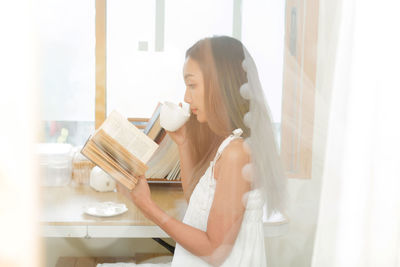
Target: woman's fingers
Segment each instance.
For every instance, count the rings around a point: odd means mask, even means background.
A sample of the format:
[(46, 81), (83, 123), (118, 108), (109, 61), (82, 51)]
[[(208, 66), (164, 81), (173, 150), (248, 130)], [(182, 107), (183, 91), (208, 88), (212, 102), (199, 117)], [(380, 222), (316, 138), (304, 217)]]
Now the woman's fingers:
[(129, 199), (131, 198), (130, 196), (130, 192), (125, 186), (118, 182), (116, 184), (117, 192), (118, 192), (123, 195)]
[(138, 183), (142, 183), (147, 181), (146, 180), (145, 176), (138, 176)]

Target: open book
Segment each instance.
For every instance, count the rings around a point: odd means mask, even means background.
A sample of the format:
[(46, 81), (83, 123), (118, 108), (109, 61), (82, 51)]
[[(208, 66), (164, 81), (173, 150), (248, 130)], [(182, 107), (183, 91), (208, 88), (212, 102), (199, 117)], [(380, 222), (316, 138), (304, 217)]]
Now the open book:
[(81, 153), (130, 190), (134, 188), (137, 182), (137, 176), (144, 175), (148, 168), (147, 163), (157, 149), (159, 145), (116, 111), (112, 111), (100, 127), (91, 135), (82, 149)]

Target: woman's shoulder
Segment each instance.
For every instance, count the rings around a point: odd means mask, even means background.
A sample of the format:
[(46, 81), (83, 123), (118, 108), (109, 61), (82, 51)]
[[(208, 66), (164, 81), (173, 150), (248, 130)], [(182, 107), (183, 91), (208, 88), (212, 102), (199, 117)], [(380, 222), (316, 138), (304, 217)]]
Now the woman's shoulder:
[(250, 162), (250, 156), (248, 152), (244, 146), (244, 142), (242, 138), (236, 138), (238, 139), (231, 140), (222, 151), (220, 156), (215, 166), (215, 179), (220, 176), (221, 172), (232, 171), (236, 172), (237, 171), (241, 171), (244, 166), (245, 165)]
[(241, 137), (236, 139), (232, 140), (224, 149), (221, 154), (221, 161), (225, 163), (234, 163), (241, 164), (239, 163), (245, 164), (249, 162), (250, 160), (250, 155), (247, 149), (245, 148), (244, 141)]
[(242, 171), (244, 166), (250, 162), (250, 155), (248, 151), (244, 146), (244, 141), (240, 138), (233, 140), (224, 148), (218, 161), (216, 165), (215, 175), (215, 179), (220, 180), (219, 178), (226, 177), (222, 180), (226, 182), (231, 185), (233, 180), (237, 183), (243, 183), (243, 189), (250, 184), (246, 179), (234, 179), (234, 177), (238, 178), (242, 177)]

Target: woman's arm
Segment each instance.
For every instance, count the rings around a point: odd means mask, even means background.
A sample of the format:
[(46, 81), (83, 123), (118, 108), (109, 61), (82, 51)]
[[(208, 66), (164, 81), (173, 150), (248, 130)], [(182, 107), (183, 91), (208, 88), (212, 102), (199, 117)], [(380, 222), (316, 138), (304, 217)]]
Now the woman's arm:
[(229, 254), (238, 234), (242, 220), (246, 204), (242, 201), (244, 194), (250, 190), (250, 185), (241, 175), (242, 167), (249, 162), (249, 158), (247, 154), (243, 149), (241, 143), (232, 142), (224, 151), (220, 159), (217, 164), (219, 164), (218, 180), (213, 202), (208, 219), (208, 226), (205, 232), (181, 222), (169, 216), (156, 205), (151, 199), (147, 183), (145, 179), (141, 179), (137, 186), (130, 194), (133, 201), (140, 208), (144, 215), (158, 225), (172, 238), (187, 250), (203, 259), (213, 265), (218, 265), (222, 263)]

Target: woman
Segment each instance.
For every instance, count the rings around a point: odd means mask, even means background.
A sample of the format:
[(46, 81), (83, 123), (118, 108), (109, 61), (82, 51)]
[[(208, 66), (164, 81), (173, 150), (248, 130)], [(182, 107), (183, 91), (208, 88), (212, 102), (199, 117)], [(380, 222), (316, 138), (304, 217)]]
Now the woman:
[[(248, 144), (243, 138), (250, 138), (250, 129), (252, 124), (263, 124), (272, 129), (267, 113), (261, 114), (264, 121), (254, 123), (246, 116), (250, 110), (251, 98), (248, 92), (243, 92), (242, 85), (247, 84), (249, 75), (244, 71), (247, 67), (242, 65), (247, 52), (239, 41), (231, 37), (220, 36), (200, 40), (187, 51), (183, 71), (186, 88), (184, 99), (190, 106), (192, 113), (188, 122), (176, 132), (167, 132), (178, 146), (181, 160), (181, 175), (184, 194), (189, 203), (183, 222), (171, 218), (152, 201), (149, 188), (145, 178), (141, 177), (135, 189), (125, 193), (143, 213), (148, 218), (158, 225), (177, 242), (172, 266), (266, 266), (266, 261), (262, 223), (263, 208), (265, 201), (262, 188), (264, 182), (256, 182), (256, 175), (262, 175), (257, 166), (269, 166), (270, 162), (257, 161), (252, 153), (254, 145)], [(280, 207), (282, 196), (273, 192), (274, 198), (267, 199), (275, 208)], [(268, 190), (280, 190), (284, 187), (273, 180), (265, 184), (273, 186)], [(264, 139), (269, 138), (274, 145), (272, 131), (261, 133)], [(276, 148), (271, 148), (272, 153), (267, 155), (277, 157)], [(265, 101), (260, 100), (264, 107)], [(253, 116), (252, 121), (258, 116)]]

